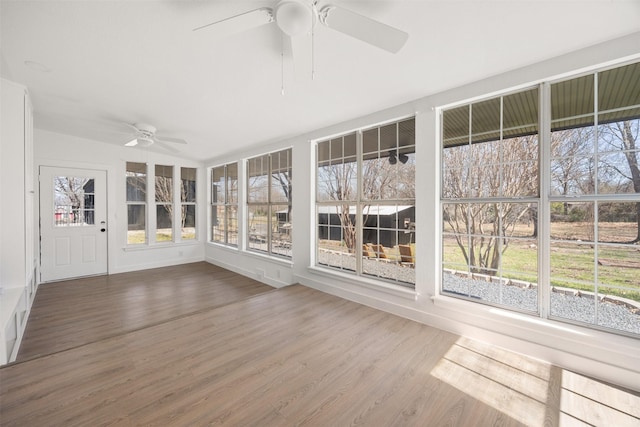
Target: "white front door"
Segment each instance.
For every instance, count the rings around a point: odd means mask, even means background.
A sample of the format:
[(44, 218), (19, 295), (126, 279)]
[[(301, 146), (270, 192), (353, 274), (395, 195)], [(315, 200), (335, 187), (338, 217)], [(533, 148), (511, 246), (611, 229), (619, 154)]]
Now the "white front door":
[(41, 282), (45, 282), (107, 273), (107, 239), (106, 170), (97, 170), (41, 166), (39, 171), (40, 199), (40, 274)]

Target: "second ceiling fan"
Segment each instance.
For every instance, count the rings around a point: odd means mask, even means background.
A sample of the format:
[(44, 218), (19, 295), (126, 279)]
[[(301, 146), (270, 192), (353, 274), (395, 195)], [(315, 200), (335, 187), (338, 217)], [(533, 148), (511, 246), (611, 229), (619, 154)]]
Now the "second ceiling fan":
[(271, 23), (275, 23), (282, 32), (291, 38), (291, 43), (295, 46), (296, 39), (310, 33), (317, 21), (330, 28), (392, 53), (397, 53), (404, 45), (408, 38), (408, 33), (349, 10), (333, 5), (326, 5), (318, 9), (316, 0), (279, 0), (274, 8), (265, 7), (256, 9), (202, 26), (194, 29), (194, 31), (206, 29), (217, 36), (222, 37), (238, 33)]

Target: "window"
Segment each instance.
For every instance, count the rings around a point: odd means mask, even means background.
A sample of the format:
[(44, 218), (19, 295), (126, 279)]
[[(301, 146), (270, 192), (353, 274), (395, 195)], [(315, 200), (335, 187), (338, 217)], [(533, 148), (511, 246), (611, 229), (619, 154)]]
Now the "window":
[(542, 316), (630, 334), (640, 334), (640, 317), (635, 314), (640, 308), (640, 256), (638, 250), (640, 239), (640, 179), (638, 138), (640, 134), (640, 64), (636, 63), (536, 87), (523, 91), (442, 111), (442, 292), (448, 295), (538, 314)]
[(174, 211), (173, 166), (155, 165), (155, 190), (156, 212), (156, 242), (162, 242), (173, 241), (173, 213)]
[(180, 197), (181, 203), (181, 214), (180, 218), (181, 222), (181, 240), (192, 240), (196, 239), (196, 181), (197, 169), (195, 168), (181, 167), (181, 193)]
[(442, 194), (442, 229), (443, 291), (450, 294), (533, 312), (538, 310), (538, 294), (537, 290), (538, 276), (537, 249), (539, 245), (536, 226), (539, 188), (538, 88), (528, 90), (443, 111)]
[(95, 225), (95, 205), (94, 178), (85, 177), (59, 176), (54, 177), (54, 223), (55, 227), (63, 227), (89, 225)]
[(211, 174), (211, 241), (231, 246), (237, 246), (238, 242), (238, 166), (237, 162), (213, 168)]
[(640, 316), (628, 314), (640, 308), (640, 172), (640, 62), (551, 84), (551, 156), (550, 163), (551, 195), (548, 201), (550, 213), (550, 248), (549, 261), (551, 293), (550, 317), (565, 319), (640, 334)]
[(359, 131), (317, 142), (316, 147), (317, 170), (316, 181), (316, 264), (359, 275), (367, 276), (410, 286), (415, 285), (415, 118), (409, 119)]
[(274, 153), (267, 154), (247, 160), (247, 214), (248, 236), (247, 247), (251, 250), (284, 257), (290, 258), (292, 253), (291, 230), (292, 186), (292, 169), (291, 148)]
[(127, 244), (143, 244), (147, 242), (146, 218), (146, 197), (147, 165), (143, 163), (126, 162), (126, 195), (128, 224), (127, 233)]

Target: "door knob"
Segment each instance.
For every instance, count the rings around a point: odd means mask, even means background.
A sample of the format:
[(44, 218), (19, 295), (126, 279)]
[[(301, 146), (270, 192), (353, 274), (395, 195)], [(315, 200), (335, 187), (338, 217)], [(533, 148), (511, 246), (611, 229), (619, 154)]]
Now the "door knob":
[(101, 228), (100, 230), (101, 232), (105, 232), (106, 230), (106, 228)]

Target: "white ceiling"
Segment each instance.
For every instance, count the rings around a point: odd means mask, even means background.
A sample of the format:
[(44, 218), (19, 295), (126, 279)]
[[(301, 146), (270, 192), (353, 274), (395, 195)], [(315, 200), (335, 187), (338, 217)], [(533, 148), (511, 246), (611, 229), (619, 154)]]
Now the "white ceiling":
[[(220, 40), (209, 37), (207, 31), (192, 32), (193, 28), (263, 6), (273, 7), (278, 0), (262, 1), (27, 1), (0, 1), (1, 34), (1, 76), (28, 87), (33, 101), (36, 127), (114, 144), (127, 143), (127, 136), (113, 131), (124, 128), (117, 123), (147, 122), (156, 126), (159, 134), (187, 139), (188, 146), (176, 146), (184, 157), (203, 160), (262, 143), (280, 140), (370, 113), (640, 30), (640, 0), (603, 0), (403, 1), (356, 1), (334, 0), (334, 3), (409, 32), (409, 41), (395, 56), (318, 24), (315, 33), (315, 79), (295, 75), (292, 64), (285, 60), (284, 77), (285, 95), (281, 94), (282, 71), (280, 31), (272, 24)], [(26, 65), (25, 60), (45, 65), (45, 72)]]

